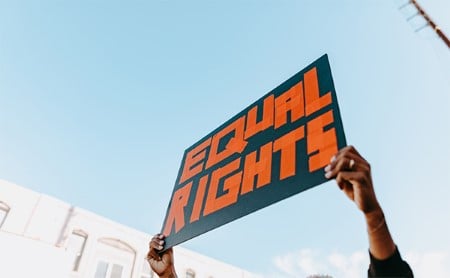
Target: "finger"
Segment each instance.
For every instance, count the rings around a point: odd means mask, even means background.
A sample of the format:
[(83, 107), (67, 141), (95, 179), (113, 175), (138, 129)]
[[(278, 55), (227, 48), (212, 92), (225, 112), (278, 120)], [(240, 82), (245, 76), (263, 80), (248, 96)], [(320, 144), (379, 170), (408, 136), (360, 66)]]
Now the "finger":
[(337, 154), (334, 156), (338, 157), (340, 155), (344, 155), (348, 153), (352, 153), (359, 154), (355, 151), (357, 150), (352, 146), (351, 145), (347, 146), (339, 150)]
[(152, 237), (152, 241), (154, 239), (164, 239), (165, 237), (166, 236), (160, 233), (156, 234)]
[(340, 150), (339, 151), (339, 152), (343, 152), (347, 153), (347, 152), (356, 154), (357, 155), (361, 157), (363, 157), (360, 154), (353, 145), (348, 145), (350, 146), (347, 146), (343, 148)]
[(356, 163), (357, 162), (365, 162), (365, 160), (356, 150), (353, 146), (347, 146), (339, 152), (338, 153), (335, 159), (335, 162), (340, 160), (344, 158), (354, 159)]
[(148, 262), (149, 260), (149, 262), (152, 261), (157, 261), (161, 259), (159, 257), (158, 259), (158, 255), (157, 253), (153, 251), (149, 251), (147, 254), (146, 258)]
[(147, 255), (148, 258), (152, 258), (156, 260), (161, 260), (161, 258), (159, 254), (157, 253), (163, 249), (164, 241), (165, 240), (159, 239), (162, 237), (158, 234), (153, 237), (149, 244), (149, 251)]
[(348, 145), (348, 151), (353, 153), (362, 158), (363, 158), (361, 155), (354, 146), (350, 145), (349, 147)]
[(358, 157), (362, 160), (365, 161), (365, 160), (359, 153), (356, 149), (355, 147), (350, 145), (351, 146), (347, 146), (338, 151), (331, 159), (331, 163), (340, 157), (349, 155)]
[(358, 185), (364, 184), (366, 176), (362, 172), (348, 171), (342, 171), (340, 172), (339, 172), (336, 178), (336, 180), (345, 186), (349, 184), (349, 182), (352, 186), (356, 184), (360, 184)]
[(342, 175), (337, 175), (336, 180), (336, 182), (338, 186), (341, 190), (345, 190), (344, 189), (349, 187), (350, 185), (351, 187), (351, 183), (348, 181), (342, 178)]
[(338, 156), (337, 156), (335, 160), (325, 167), (325, 175), (327, 178), (331, 178), (336, 177), (339, 172), (342, 171), (347, 171), (351, 170), (353, 171), (357, 171), (358, 169), (365, 168), (365, 162), (360, 158), (354, 154), (350, 153), (345, 153)]
[(161, 259), (161, 257), (155, 249), (152, 249), (148, 252), (147, 257), (148, 259), (152, 259), (158, 261), (162, 260)]
[(344, 157), (348, 156), (349, 152), (348, 150), (343, 149), (340, 151), (335, 155), (331, 158), (330, 163), (326, 168), (325, 166), (325, 171), (328, 171), (332, 169), (336, 168), (337, 165), (341, 162)]
[(163, 241), (165, 240), (155, 239), (151, 241), (150, 245), (150, 249), (162, 250), (165, 242)]
[(358, 152), (354, 146), (351, 145), (347, 147), (346, 151), (349, 153), (351, 153), (355, 155), (366, 164), (369, 164), (365, 158)]
[(354, 201), (355, 196), (355, 192), (353, 186), (350, 182), (346, 182), (345, 185), (342, 190), (350, 200)]
[(157, 262), (155, 259), (151, 258), (147, 258), (148, 261), (151, 265), (155, 263), (156, 262)]
[(152, 239), (152, 241), (158, 242), (158, 243), (162, 244), (164, 243), (165, 235), (159, 233), (155, 235)]
[(157, 235), (154, 235), (149, 243), (149, 248), (151, 244), (153, 241), (160, 239), (159, 238), (159, 234), (155, 234)]
[(351, 149), (347, 149), (347, 151), (339, 152), (334, 158), (330, 164), (325, 167), (325, 176), (328, 178), (333, 178), (337, 176), (338, 172), (343, 171), (350, 171), (348, 170), (357, 171), (366, 171), (370, 170), (370, 165), (360, 156), (355, 153), (351, 152)]

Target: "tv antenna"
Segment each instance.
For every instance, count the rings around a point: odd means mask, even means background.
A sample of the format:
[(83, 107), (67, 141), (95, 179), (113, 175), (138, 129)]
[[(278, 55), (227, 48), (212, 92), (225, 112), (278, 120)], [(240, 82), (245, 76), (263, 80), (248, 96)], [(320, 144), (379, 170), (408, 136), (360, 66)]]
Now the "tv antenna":
[(401, 10), (409, 6), (413, 6), (415, 8), (416, 12), (407, 18), (407, 22), (417, 17), (421, 17), (427, 22), (415, 30), (415, 32), (419, 32), (420, 31), (426, 27), (430, 26), (436, 33), (438, 36), (447, 46), (450, 50), (450, 41), (449, 39), (444, 33), (441, 29), (431, 18), (428, 13), (426, 13), (424, 9), (420, 6), (416, 0), (409, 0), (398, 8)]

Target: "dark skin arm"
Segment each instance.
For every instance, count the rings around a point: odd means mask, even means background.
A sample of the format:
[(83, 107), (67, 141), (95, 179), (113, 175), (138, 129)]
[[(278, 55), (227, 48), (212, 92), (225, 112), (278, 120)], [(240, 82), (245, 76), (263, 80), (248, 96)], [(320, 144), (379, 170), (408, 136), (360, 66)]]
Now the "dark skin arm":
[(176, 278), (177, 276), (174, 266), (174, 261), (173, 250), (171, 247), (163, 252), (159, 251), (163, 249), (165, 236), (161, 234), (156, 234), (152, 239), (149, 244), (149, 251), (147, 255), (147, 260), (149, 263), (152, 270), (161, 278)]
[(382, 209), (376, 197), (372, 181), (370, 165), (358, 152), (353, 146), (349, 146), (342, 149), (332, 158), (330, 163), (325, 169), (325, 176), (330, 179), (335, 178), (340, 189), (347, 195), (347, 197), (355, 203), (358, 208), (364, 215), (366, 222), (368, 234), (370, 250), (371, 254), (377, 259), (382, 260), (390, 257), (395, 252), (396, 247), (387, 226)]

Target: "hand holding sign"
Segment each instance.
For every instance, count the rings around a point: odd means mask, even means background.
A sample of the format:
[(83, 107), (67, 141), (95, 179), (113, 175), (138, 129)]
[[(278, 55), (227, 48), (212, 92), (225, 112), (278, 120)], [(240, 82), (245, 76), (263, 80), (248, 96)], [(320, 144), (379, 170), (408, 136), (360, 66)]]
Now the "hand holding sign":
[[(364, 214), (366, 220), (370, 245), (371, 263), (368, 273), (369, 277), (389, 276), (404, 277), (414, 277), (408, 263), (403, 261), (393, 241), (386, 224), (383, 212), (376, 198), (373, 187), (369, 163), (352, 147), (345, 147), (346, 143), (327, 57), (324, 55), (308, 67), (301, 71), (195, 144), (186, 150), (163, 226), (163, 232), (166, 236), (163, 254), (169, 254), (174, 259), (170, 247), (295, 194), (301, 192), (335, 177), (339, 186)], [(160, 241), (156, 246), (162, 248)]]
[[(368, 277), (404, 277), (413, 278), (413, 273), (407, 262), (403, 261), (388, 229), (383, 212), (376, 198), (372, 181), (369, 163), (358, 153), (354, 147), (350, 146), (341, 149), (337, 154), (333, 156), (331, 162), (325, 169), (325, 176), (328, 178), (335, 178), (339, 186), (364, 214), (367, 226), (367, 230), (370, 246), (370, 263), (368, 273)], [(168, 273), (175, 276), (166, 276), (162, 274), (159, 277), (176, 277), (175, 271), (172, 264), (168, 264), (155, 265), (150, 261), (151, 267), (157, 273)], [(152, 240), (150, 247), (150, 253), (155, 250), (161, 250), (164, 244), (162, 235), (156, 235)], [(173, 263), (173, 253), (171, 248), (162, 253), (162, 257), (166, 256), (168, 261)], [(157, 259), (162, 258), (155, 253)], [(162, 265), (162, 268), (155, 268)]]
[(378, 202), (374, 189), (371, 174), (370, 164), (365, 160), (353, 146), (348, 146), (341, 149), (337, 154), (333, 156), (329, 165), (325, 169), (325, 177), (330, 178), (335, 178), (339, 187), (347, 196), (351, 200), (355, 203), (359, 210), (363, 212), (367, 227), (367, 232), (370, 248), (370, 258), (371, 262), (369, 266), (368, 277), (413, 277), (413, 273), (409, 265), (402, 259), (389, 231), (382, 208)]
[(174, 259), (172, 247), (160, 253), (159, 252), (163, 249), (165, 236), (161, 234), (156, 234), (152, 239), (149, 244), (149, 251), (147, 255), (147, 260), (150, 265), (151, 269), (160, 277), (169, 278), (173, 278), (177, 276), (174, 266)]
[(332, 157), (331, 162), (325, 169), (325, 177), (330, 178), (335, 178), (339, 187), (357, 206), (364, 214), (369, 213), (381, 208), (376, 198), (373, 186), (371, 175), (370, 165), (358, 152), (353, 146), (347, 146), (338, 152), (336, 155)]

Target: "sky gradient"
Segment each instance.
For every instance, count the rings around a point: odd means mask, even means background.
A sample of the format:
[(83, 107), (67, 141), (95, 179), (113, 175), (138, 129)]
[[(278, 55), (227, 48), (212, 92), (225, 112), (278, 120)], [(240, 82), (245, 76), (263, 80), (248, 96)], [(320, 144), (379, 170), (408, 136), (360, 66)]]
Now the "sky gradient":
[[(450, 225), (448, 219), (450, 208), (450, 147), (450, 52), (429, 28), (414, 33), (420, 21), (407, 21), (408, 10), (397, 10), (403, 1), (255, 1), (99, 1), (0, 1), (0, 178), (58, 198), (129, 226), (153, 234), (160, 230), (184, 150), (326, 52), (329, 57), (347, 140), (371, 163), (375, 188), (395, 241), (411, 263), (419, 278), (434, 272), (450, 277)], [(337, 277), (360, 277), (367, 269), (367, 239), (362, 215), (332, 181), (250, 215), (183, 244), (187, 248), (269, 277), (300, 277), (317, 272), (326, 272)], [(430, 0), (420, 2), (446, 33), (450, 34), (449, 1)]]

